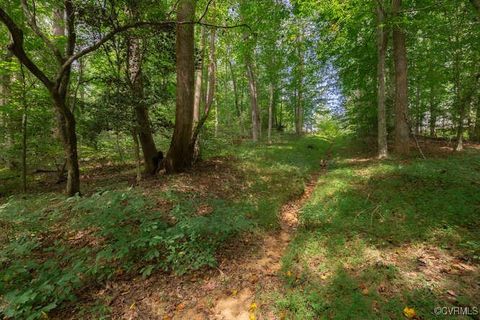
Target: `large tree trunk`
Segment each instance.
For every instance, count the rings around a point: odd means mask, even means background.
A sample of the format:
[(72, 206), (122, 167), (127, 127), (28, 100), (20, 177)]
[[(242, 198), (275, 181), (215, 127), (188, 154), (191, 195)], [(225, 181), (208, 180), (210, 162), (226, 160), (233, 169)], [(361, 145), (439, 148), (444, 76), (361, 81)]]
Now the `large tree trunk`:
[(76, 126), (76, 121), (71, 111), (66, 104), (66, 97), (64, 94), (60, 94), (56, 92), (51, 92), (54, 101), (54, 105), (57, 116), (57, 122), (61, 139), (66, 157), (67, 177), (67, 183), (66, 192), (68, 196), (73, 196), (80, 192), (80, 178), (77, 147)]
[(385, 29), (385, 13), (379, 2), (377, 5), (377, 51), (378, 58), (377, 71), (377, 77), (378, 85), (377, 92), (378, 114), (378, 158), (383, 159), (388, 157), (387, 133), (386, 116), (386, 109), (385, 102), (386, 98), (385, 79), (385, 73), (386, 53), (388, 41), (388, 34)]
[(410, 150), (409, 143), (408, 106), (408, 90), (407, 67), (407, 59), (405, 33), (401, 26), (398, 25), (398, 21), (401, 15), (400, 13), (402, 9), (402, 0), (392, 0), (392, 9), (393, 17), (396, 22), (393, 29), (393, 45), (394, 51), (395, 73), (395, 141), (394, 148), (397, 153), (405, 155), (409, 154)]
[[(4, 143), (0, 144), (0, 146), (6, 150), (11, 150), (13, 143), (13, 131), (14, 125), (12, 125), (11, 118), (7, 112), (3, 112), (2, 125), (5, 135)], [(4, 74), (0, 76), (0, 107), (4, 107), (9, 103), (11, 83), (12, 81), (10, 72), (4, 72)], [(7, 167), (11, 169), (15, 167), (14, 163), (11, 161), (10, 157), (6, 157), (5, 159)], [(12, 53), (8, 52), (4, 57), (3, 61), (7, 63), (11, 63)]]
[[(68, 92), (71, 73), (71, 64), (66, 70), (61, 78), (51, 89), (50, 93), (54, 102), (54, 107), (56, 112), (58, 129), (66, 157), (67, 181), (66, 192), (68, 196), (73, 196), (80, 193), (80, 178), (76, 129), (76, 123), (74, 115), (69, 107), (67, 103)], [(62, 37), (66, 36), (65, 13), (64, 7), (54, 11), (54, 15), (53, 34), (57, 37)], [(67, 52), (68, 55), (74, 52)], [(73, 51), (73, 48), (68, 49)], [(71, 16), (69, 19), (73, 19)]]
[(194, 84), (195, 80), (194, 45), (194, 24), (185, 22), (193, 22), (195, 17), (195, 0), (179, 0), (177, 7), (177, 21), (179, 22), (176, 27), (176, 57), (177, 81), (176, 104), (176, 116), (175, 127), (170, 148), (165, 161), (167, 173), (181, 172), (190, 167), (193, 161), (193, 148), (190, 143), (192, 138), (193, 114), (195, 88)]
[(260, 134), (260, 117), (258, 103), (258, 99), (257, 86), (255, 74), (253, 69), (253, 65), (250, 56), (247, 56), (246, 63), (247, 72), (247, 76), (249, 84), (250, 97), (251, 103), (252, 132), (252, 139), (255, 143), (259, 140)]
[[(157, 150), (151, 128), (147, 105), (145, 102), (143, 78), (142, 66), (143, 62), (142, 46), (141, 41), (138, 37), (132, 36), (127, 40), (128, 46), (128, 62), (127, 73), (132, 95), (135, 99), (135, 104), (134, 109), (138, 127), (137, 130), (139, 137), (140, 144), (142, 148), (143, 156), (144, 160), (145, 172), (153, 175), (155, 170), (154, 158), (157, 154)], [(132, 3), (129, 7), (129, 13), (134, 21), (138, 21), (138, 12), (136, 6)]]

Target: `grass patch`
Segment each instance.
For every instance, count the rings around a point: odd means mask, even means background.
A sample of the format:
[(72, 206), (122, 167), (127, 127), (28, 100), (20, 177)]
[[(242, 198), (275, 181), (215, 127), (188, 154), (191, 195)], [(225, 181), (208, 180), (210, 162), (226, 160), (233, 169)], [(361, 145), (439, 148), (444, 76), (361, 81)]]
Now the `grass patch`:
[[(319, 167), (321, 158), (328, 144), (325, 140), (315, 137), (296, 138), (284, 137), (274, 144), (219, 145), (216, 149), (222, 152), (206, 152), (206, 167), (202, 167), (203, 171), (161, 178), (157, 185), (155, 181), (147, 181), (136, 189), (126, 188), (121, 182), (109, 189), (103, 182), (95, 184), (95, 180), (90, 181), (88, 196), (68, 199), (55, 194), (41, 194), (9, 197), (0, 207), (0, 224), (2, 228), (0, 256), (0, 315), (4, 317), (31, 319), (45, 318), (51, 311), (67, 305), (75, 306), (78, 291), (102, 285), (106, 280), (140, 275), (146, 277), (157, 271), (174, 272), (180, 274), (216, 265), (216, 255), (223, 245), (245, 232), (262, 231), (276, 227), (278, 210), (283, 203), (303, 191), (305, 180), (311, 171)], [(99, 301), (88, 313), (102, 317), (108, 313), (108, 308)], [(227, 161), (234, 177), (216, 171), (228, 168), (220, 166)], [(209, 168), (210, 159), (221, 158)]]
[[(379, 161), (372, 159), (349, 159), (348, 154), (341, 155), (333, 161), (328, 173), (320, 178), (312, 196), (300, 214), (301, 227), (283, 259), (283, 271), (293, 273), (293, 277), (285, 279), (285, 287), (277, 304), (279, 311), (291, 319), (402, 319), (404, 307), (414, 308), (420, 319), (437, 319), (442, 317), (432, 314), (436, 306), (478, 306), (479, 257), (480, 169), (480, 155), (476, 150), (448, 157), (425, 160), (397, 160)], [(336, 150), (344, 149), (346, 145), (339, 145)]]

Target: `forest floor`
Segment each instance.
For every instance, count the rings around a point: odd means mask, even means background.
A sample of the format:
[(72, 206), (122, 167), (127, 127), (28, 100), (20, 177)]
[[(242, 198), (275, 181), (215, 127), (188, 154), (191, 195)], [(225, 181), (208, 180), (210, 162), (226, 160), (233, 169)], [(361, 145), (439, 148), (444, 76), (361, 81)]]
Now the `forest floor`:
[(470, 144), (465, 152), (455, 154), (444, 141), (425, 141), (420, 143), (428, 159), (411, 158), (379, 161), (344, 138), (329, 139), (317, 137), (291, 138), (285, 137), (271, 145), (206, 146), (207, 158), (189, 173), (144, 180), (138, 187), (130, 188), (134, 169), (128, 166), (92, 166), (83, 172), (85, 196), (67, 201), (56, 193), (41, 192), (0, 200), (0, 223), (5, 231), (0, 237), (2, 248), (0, 261), (5, 269), (0, 290), (7, 293), (0, 300), (0, 308), (21, 319), (29, 315), (59, 319), (356, 319), (442, 318), (434, 314), (437, 307), (466, 307), (471, 319), (480, 305), (480, 218), (480, 147)]

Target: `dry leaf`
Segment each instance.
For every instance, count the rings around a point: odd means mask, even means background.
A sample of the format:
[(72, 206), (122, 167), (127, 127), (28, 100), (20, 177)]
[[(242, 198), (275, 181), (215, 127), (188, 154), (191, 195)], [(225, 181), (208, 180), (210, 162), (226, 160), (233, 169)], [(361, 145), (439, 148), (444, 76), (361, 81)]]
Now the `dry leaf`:
[(413, 308), (409, 308), (408, 306), (404, 308), (403, 312), (406, 317), (410, 319), (414, 319), (416, 316), (416, 312)]
[(176, 308), (177, 311), (183, 311), (185, 308), (185, 303), (181, 302), (183, 303), (178, 304)]

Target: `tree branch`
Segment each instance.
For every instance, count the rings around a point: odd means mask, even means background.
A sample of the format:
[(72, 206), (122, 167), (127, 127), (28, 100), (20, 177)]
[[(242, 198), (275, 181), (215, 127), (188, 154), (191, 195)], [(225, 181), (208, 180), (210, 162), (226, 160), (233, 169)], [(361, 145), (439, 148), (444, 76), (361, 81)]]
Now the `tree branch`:
[(11, 52), (18, 58), (21, 63), (27, 67), (32, 74), (36, 77), (50, 90), (52, 89), (54, 85), (52, 81), (46, 76), (44, 72), (40, 70), (36, 64), (29, 58), (25, 51), (23, 46), (24, 42), (24, 37), (23, 32), (15, 23), (7, 13), (0, 7), (0, 20), (8, 29), (12, 37), (12, 43), (8, 47)]
[(76, 43), (75, 24), (75, 14), (73, 5), (72, 0), (65, 0), (64, 4), (66, 16), (66, 24), (68, 40), (67, 45), (66, 53), (67, 57), (68, 57), (74, 54), (75, 47)]
[(250, 25), (244, 24), (234, 25), (228, 26), (224, 26), (201, 22), (192, 21), (186, 22), (165, 21), (161, 22), (154, 22), (144, 21), (125, 25), (120, 27), (116, 28), (108, 33), (95, 43), (85, 48), (77, 53), (69, 56), (62, 66), (57, 76), (57, 77), (61, 77), (68, 67), (70, 65), (75, 61), (84, 56), (96, 50), (101, 46), (107, 42), (112, 39), (118, 34), (127, 31), (131, 29), (143, 27), (156, 27), (160, 28), (164, 31), (173, 31), (175, 26), (178, 24), (195, 24), (202, 25), (208, 27), (224, 29), (230, 29), (242, 27), (246, 27), (251, 31)]
[(203, 13), (199, 19), (198, 18), (197, 22), (201, 22), (206, 15), (208, 11), (210, 4), (215, 0), (209, 0)]
[(34, 33), (38, 36), (53, 53), (59, 63), (63, 63), (64, 59), (61, 53), (58, 49), (40, 29), (37, 24), (36, 19), (36, 15), (31, 13), (28, 7), (28, 5), (27, 0), (21, 0), (21, 3), (23, 11), (27, 19), (27, 22), (30, 27)]

